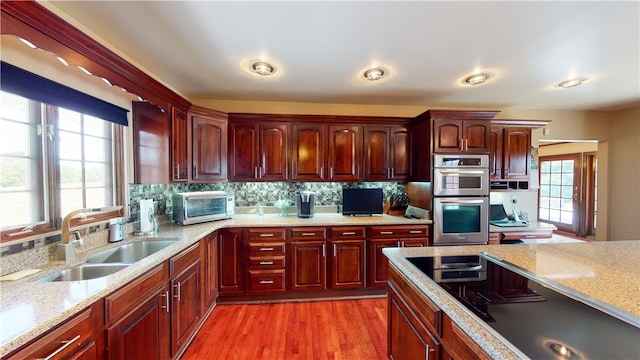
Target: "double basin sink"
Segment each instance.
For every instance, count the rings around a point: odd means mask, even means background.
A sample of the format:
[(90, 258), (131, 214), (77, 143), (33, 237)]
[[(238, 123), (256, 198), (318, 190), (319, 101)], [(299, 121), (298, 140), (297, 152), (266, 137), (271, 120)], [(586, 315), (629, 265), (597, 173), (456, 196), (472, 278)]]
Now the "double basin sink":
[(39, 280), (41, 282), (72, 281), (78, 281), (95, 279), (111, 275), (173, 244), (180, 239), (176, 239), (167, 240), (150, 240), (127, 244), (101, 251), (88, 257), (85, 263), (58, 272)]

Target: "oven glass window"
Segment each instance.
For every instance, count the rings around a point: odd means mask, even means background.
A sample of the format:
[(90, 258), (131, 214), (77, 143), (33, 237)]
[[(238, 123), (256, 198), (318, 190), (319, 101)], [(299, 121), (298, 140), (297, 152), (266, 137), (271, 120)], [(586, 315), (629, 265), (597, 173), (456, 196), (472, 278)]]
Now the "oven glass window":
[(442, 225), (443, 233), (476, 233), (480, 232), (481, 226), (480, 222), (481, 216), (481, 207), (476, 205), (448, 205), (442, 204)]
[(443, 173), (442, 177), (443, 189), (468, 189), (473, 190), (482, 189), (482, 177), (477, 175), (444, 175)]
[(226, 198), (210, 198), (196, 199), (190, 198), (186, 203), (186, 209), (187, 217), (190, 218), (201, 216), (205, 216), (215, 214), (224, 214), (226, 211)]

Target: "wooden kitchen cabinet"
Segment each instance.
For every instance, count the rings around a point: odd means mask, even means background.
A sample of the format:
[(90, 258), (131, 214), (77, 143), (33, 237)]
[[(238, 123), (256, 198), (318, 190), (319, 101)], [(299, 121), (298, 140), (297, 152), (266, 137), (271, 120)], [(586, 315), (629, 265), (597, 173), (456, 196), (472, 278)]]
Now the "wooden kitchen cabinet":
[(229, 180), (236, 181), (287, 181), (288, 171), (287, 161), (288, 151), (288, 125), (284, 123), (263, 122), (259, 123), (249, 122), (230, 122), (229, 129), (229, 152), (228, 156), (229, 166)]
[(330, 228), (330, 246), (332, 254), (331, 261), (331, 282), (330, 287), (333, 289), (357, 289), (364, 288), (366, 284), (366, 228), (361, 226), (352, 226), (348, 227), (334, 227)]
[(491, 124), (490, 120), (454, 119), (433, 119), (433, 139), (434, 153), (489, 153), (490, 149), (490, 132)]
[(246, 268), (247, 280), (247, 293), (252, 294), (281, 293), (286, 290), (286, 228), (248, 228), (245, 234), (245, 246), (247, 250)]
[(201, 246), (203, 250), (202, 259), (203, 257), (203, 302), (202, 314), (206, 314), (209, 309), (214, 305), (218, 295), (218, 235), (219, 231), (217, 231), (204, 237), (201, 241)]
[(135, 279), (128, 284), (106, 296), (104, 302), (105, 310), (107, 358), (111, 360), (144, 358), (153, 359), (170, 359), (170, 348), (169, 344), (170, 328), (171, 295), (166, 282), (167, 266), (163, 263)]
[(171, 178), (172, 182), (187, 182), (189, 177), (190, 159), (188, 149), (188, 123), (187, 112), (176, 107), (172, 107), (171, 126)]
[(169, 282), (171, 299), (171, 309), (170, 313), (171, 321), (171, 356), (175, 357), (180, 355), (196, 332), (202, 316), (201, 309), (201, 298), (200, 267), (201, 263), (200, 254), (200, 243), (196, 243), (179, 254), (169, 259), (169, 270), (170, 278)]
[(448, 355), (448, 359), (459, 360), (465, 359), (474, 360), (491, 360), (492, 358), (455, 323), (446, 314), (442, 314), (442, 346), (445, 348)]
[(86, 360), (101, 359), (103, 355), (97, 343), (102, 335), (97, 326), (102, 313), (99, 308), (102, 302), (98, 302), (92, 306), (82, 311), (70, 319), (59, 325), (6, 357), (7, 360), (30, 359), (79, 359)]
[(191, 180), (195, 182), (211, 182), (227, 180), (227, 123), (228, 118), (227, 114), (213, 110), (196, 107), (194, 106), (189, 112), (189, 116), (191, 124), (192, 167)]
[(369, 240), (369, 274), (368, 287), (386, 287), (388, 276), (388, 259), (382, 252), (383, 248), (394, 247), (418, 247), (427, 246), (429, 242), (428, 240), (429, 232), (427, 226), (376, 226), (367, 229)]
[(170, 166), (171, 115), (168, 111), (164, 111), (159, 106), (146, 102), (134, 101), (132, 104), (132, 118), (134, 158), (134, 182), (137, 184), (166, 184), (170, 182), (172, 172)]
[(360, 177), (360, 156), (361, 150), (360, 125), (326, 125), (293, 123), (292, 128), (292, 175), (291, 180), (298, 181), (358, 181)]
[(491, 128), (490, 153), (490, 160), (489, 165), (491, 181), (500, 180), (523, 180), (528, 181), (530, 177), (531, 128), (507, 127), (504, 128), (495, 126)]
[(364, 181), (374, 181), (393, 180), (400, 181), (407, 180), (411, 175), (411, 134), (407, 127), (403, 126), (393, 126), (389, 127), (381, 126), (363, 126), (364, 145), (364, 164), (363, 168), (364, 176)]
[(220, 296), (243, 294), (244, 289), (243, 282), (243, 233), (242, 229), (220, 229), (218, 232), (218, 263), (219, 275), (218, 284)]
[(290, 228), (291, 235), (289, 256), (290, 258), (290, 289), (293, 291), (317, 291), (327, 289), (327, 265), (327, 230), (323, 227), (303, 227), (299, 228)]

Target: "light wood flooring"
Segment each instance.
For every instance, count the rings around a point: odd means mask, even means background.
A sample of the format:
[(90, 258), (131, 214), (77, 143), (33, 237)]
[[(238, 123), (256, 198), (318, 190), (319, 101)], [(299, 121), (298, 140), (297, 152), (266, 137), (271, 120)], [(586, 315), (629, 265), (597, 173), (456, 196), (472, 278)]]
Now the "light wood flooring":
[(296, 302), (265, 304), (223, 304), (216, 307), (183, 356), (182, 360), (222, 359), (387, 359), (387, 298), (383, 297), (370, 299)]

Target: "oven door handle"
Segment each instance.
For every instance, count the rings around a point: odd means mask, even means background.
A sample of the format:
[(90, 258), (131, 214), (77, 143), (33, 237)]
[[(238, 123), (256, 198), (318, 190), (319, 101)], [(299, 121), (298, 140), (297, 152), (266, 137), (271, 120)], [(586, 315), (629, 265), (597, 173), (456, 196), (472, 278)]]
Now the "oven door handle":
[(448, 267), (434, 269), (442, 272), (463, 271), (475, 271), (482, 270), (483, 268), (482, 264), (477, 264), (479, 265), (464, 268)]
[(477, 204), (482, 203), (486, 200), (482, 199), (477, 199), (459, 200), (440, 198), (440, 202), (444, 204)]
[(464, 175), (480, 175), (484, 174), (484, 170), (469, 170), (449, 169), (440, 169), (437, 171), (441, 174), (445, 174)]

